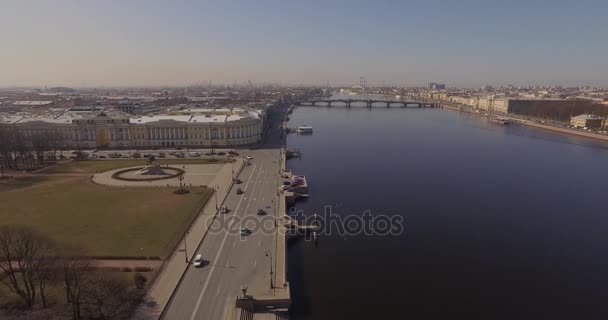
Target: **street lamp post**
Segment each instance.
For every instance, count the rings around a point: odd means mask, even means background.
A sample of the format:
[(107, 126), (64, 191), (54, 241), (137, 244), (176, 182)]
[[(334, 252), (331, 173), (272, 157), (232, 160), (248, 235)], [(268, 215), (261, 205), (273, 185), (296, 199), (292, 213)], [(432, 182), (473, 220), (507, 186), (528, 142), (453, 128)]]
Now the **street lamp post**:
[(188, 232), (187, 230), (184, 238), (184, 246), (185, 258), (185, 262), (188, 263), (188, 259), (187, 246), (187, 235), (189, 234), (189, 230)]
[(266, 250), (265, 254), (268, 258), (269, 256), (270, 264), (270, 273), (269, 271), (270, 279), (270, 288), (272, 289), (274, 288), (273, 281), (272, 276), (273, 278), (272, 261), (272, 255), (270, 251), (268, 250)]
[(215, 202), (216, 206), (216, 210), (220, 209), (219, 208), (218, 204), (217, 193), (219, 190), (219, 185), (215, 184), (214, 187)]

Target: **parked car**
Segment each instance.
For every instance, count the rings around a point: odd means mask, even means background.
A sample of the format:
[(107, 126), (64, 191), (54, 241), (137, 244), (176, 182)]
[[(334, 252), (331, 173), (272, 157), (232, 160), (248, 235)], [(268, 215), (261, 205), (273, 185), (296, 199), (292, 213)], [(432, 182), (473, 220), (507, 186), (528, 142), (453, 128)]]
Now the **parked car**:
[(246, 156), (246, 159), (250, 160), (254, 158), (250, 156)]
[(219, 152), (216, 154), (222, 156), (225, 155), (227, 154), (224, 152)]
[(108, 157), (103, 155), (102, 155), (98, 157), (104, 159)]
[(251, 232), (248, 228), (244, 228), (244, 227), (240, 229), (240, 232), (241, 236), (247, 236), (251, 234)]
[(260, 209), (257, 211), (257, 215), (263, 216), (261, 215), (266, 215), (267, 213), (264, 209)]
[(227, 207), (225, 206), (220, 206), (219, 211), (221, 212), (219, 213), (225, 214), (229, 211)]

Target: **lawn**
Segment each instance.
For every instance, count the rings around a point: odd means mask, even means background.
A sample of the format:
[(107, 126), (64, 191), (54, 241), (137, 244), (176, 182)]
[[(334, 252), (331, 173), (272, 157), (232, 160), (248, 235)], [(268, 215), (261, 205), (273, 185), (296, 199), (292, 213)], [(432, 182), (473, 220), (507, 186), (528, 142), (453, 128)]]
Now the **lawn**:
[[(101, 172), (125, 167), (138, 166), (143, 166), (148, 164), (148, 159), (109, 159), (107, 160), (96, 160), (74, 161), (69, 161), (44, 168), (38, 171), (41, 173), (78, 173), (87, 172), (92, 173)], [(233, 162), (235, 159), (223, 158), (209, 159), (205, 158), (203, 159), (162, 159), (158, 162), (161, 164), (198, 164), (221, 163), (226, 163)]]
[(36, 181), (29, 180), (12, 182), (2, 181), (0, 185), (0, 225), (26, 225), (42, 232), (61, 242), (83, 246), (90, 255), (103, 256), (159, 256), (164, 258), (176, 242), (198, 210), (210, 196), (213, 190), (206, 188), (190, 188), (191, 193), (184, 195), (176, 195), (170, 188), (121, 188), (101, 186), (93, 183), (86, 177), (49, 177)]

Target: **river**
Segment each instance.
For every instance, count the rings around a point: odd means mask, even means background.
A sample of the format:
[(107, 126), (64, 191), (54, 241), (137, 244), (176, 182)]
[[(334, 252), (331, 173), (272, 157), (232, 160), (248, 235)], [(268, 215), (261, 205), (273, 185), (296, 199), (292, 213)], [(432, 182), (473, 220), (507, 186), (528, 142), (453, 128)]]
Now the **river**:
[(607, 319), (608, 255), (608, 217), (606, 213), (608, 176), (608, 143), (516, 125), (502, 126), (473, 115), (443, 109), (342, 107), (300, 106), (291, 114), (290, 127), (307, 124), (315, 128), (312, 135), (288, 135), (287, 148), (299, 148), (303, 154), (300, 159), (290, 159), (286, 164), (294, 173), (308, 176), (310, 198), (296, 205), (305, 215), (320, 214), (329, 206), (333, 214), (341, 216), (371, 214), (403, 217), (402, 232), (396, 235), (322, 235), (317, 244), (300, 240), (290, 248), (288, 266), (295, 319), (382, 319), (391, 317), (418, 319), (474, 318), (493, 319)]

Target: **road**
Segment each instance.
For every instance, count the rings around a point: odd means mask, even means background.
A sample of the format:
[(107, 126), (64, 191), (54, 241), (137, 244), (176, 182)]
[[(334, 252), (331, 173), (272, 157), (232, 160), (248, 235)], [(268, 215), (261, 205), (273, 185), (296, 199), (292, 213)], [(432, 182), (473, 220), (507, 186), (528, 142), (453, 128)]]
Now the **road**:
[[(165, 311), (163, 319), (223, 319), (227, 303), (234, 304), (237, 295), (241, 294), (241, 288), (247, 287), (250, 295), (267, 295), (272, 294), (270, 273), (276, 238), (277, 191), (278, 187), (276, 175), (279, 169), (279, 148), (281, 140), (281, 131), (278, 122), (281, 118), (282, 110), (278, 110), (272, 117), (272, 122), (269, 127), (263, 144), (256, 150), (239, 150), (240, 154), (252, 156), (251, 165), (245, 166), (239, 177), (244, 182), (233, 187), (223, 204), (231, 210), (226, 214), (217, 214), (215, 226), (225, 226), (220, 230), (215, 232), (213, 226), (195, 253), (201, 253), (205, 262), (204, 266), (199, 268), (190, 265)], [(243, 223), (253, 232), (247, 236), (242, 236), (239, 231)], [(257, 216), (258, 209), (264, 209), (268, 214), (264, 216)], [(235, 191), (239, 187), (245, 192), (239, 196)]]

